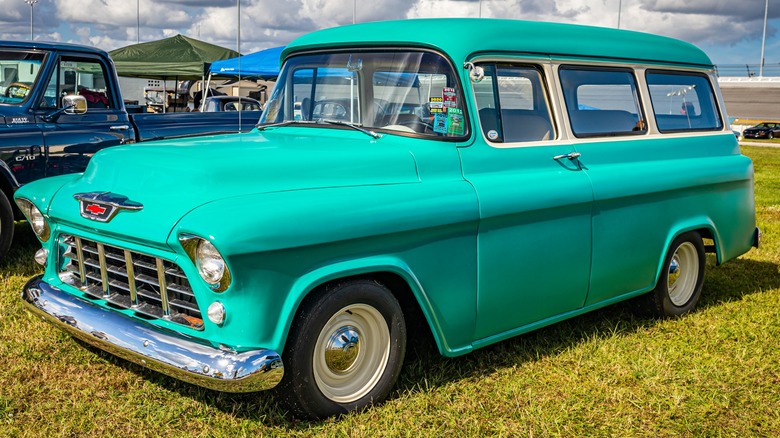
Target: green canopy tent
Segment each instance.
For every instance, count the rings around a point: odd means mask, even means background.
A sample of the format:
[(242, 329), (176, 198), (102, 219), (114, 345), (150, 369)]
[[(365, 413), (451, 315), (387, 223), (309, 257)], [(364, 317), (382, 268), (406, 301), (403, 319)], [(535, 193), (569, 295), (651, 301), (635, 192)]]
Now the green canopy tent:
[(108, 52), (114, 62), (118, 76), (127, 77), (170, 80), (202, 80), (208, 72), (211, 62), (233, 58), (240, 55), (238, 52), (178, 34), (170, 38), (127, 46)]
[(207, 74), (210, 63), (219, 60), (223, 60), (239, 56), (238, 52), (181, 35), (177, 35), (170, 38), (127, 46), (109, 52), (114, 62), (119, 76), (158, 79), (169, 79), (173, 78), (198, 80), (203, 78)]

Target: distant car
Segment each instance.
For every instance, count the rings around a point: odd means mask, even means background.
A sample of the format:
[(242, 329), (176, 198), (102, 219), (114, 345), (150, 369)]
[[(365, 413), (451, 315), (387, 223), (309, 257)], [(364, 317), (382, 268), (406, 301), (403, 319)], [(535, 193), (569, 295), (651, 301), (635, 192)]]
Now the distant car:
[(780, 123), (761, 123), (757, 125), (746, 129), (742, 133), (743, 138), (751, 138), (756, 139), (760, 138), (771, 139), (780, 136)]
[(213, 96), (207, 98), (205, 104), (203, 112), (207, 112), (240, 111), (262, 111), (262, 104), (258, 101), (254, 99), (246, 97), (230, 96)]

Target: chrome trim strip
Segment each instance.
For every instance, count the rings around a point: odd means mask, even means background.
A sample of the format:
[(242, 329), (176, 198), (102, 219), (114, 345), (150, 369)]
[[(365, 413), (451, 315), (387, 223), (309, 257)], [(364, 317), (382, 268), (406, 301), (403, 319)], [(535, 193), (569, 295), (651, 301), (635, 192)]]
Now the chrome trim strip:
[(126, 270), (130, 295), (131, 303), (131, 307), (134, 308), (138, 306), (138, 298), (135, 279), (134, 265), (133, 264), (132, 255), (130, 251), (125, 249), (124, 254), (126, 266)]
[(127, 360), (183, 381), (207, 388), (227, 392), (252, 392), (271, 389), (281, 381), (284, 371), (280, 355), (273, 350), (259, 349), (236, 353), (213, 346), (206, 341), (191, 337), (138, 320), (133, 319), (121, 313), (102, 308), (88, 301), (74, 296), (44, 282), (40, 276), (35, 276), (25, 286), (21, 294), (22, 302), (28, 310), (84, 342)]
[(98, 256), (102, 287), (103, 296), (106, 297), (110, 296), (109, 288), (108, 283), (108, 276), (105, 251), (104, 247), (102, 243), (98, 242), (97, 244)]
[(73, 236), (75, 237), (78, 262), (79, 273), (80, 279), (80, 283), (82, 287), (86, 286), (86, 274), (83, 253), (83, 248), (81, 238), (77, 236)]
[(159, 288), (160, 295), (161, 299), (161, 303), (163, 314), (163, 318), (167, 320), (170, 319), (170, 308), (168, 295), (167, 288), (167, 283), (165, 277), (165, 271), (162, 259), (156, 257), (156, 264)]

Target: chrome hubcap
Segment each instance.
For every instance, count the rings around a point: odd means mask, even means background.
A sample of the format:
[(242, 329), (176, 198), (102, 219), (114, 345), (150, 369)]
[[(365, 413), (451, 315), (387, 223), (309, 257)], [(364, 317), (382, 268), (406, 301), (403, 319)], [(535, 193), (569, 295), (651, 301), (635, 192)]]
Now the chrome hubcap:
[(360, 351), (360, 337), (356, 328), (351, 326), (344, 326), (334, 332), (328, 342), (325, 352), (325, 362), (328, 368), (335, 373), (341, 374), (347, 371), (355, 362)]
[(683, 306), (688, 303), (696, 288), (699, 272), (699, 262), (698, 253), (695, 246), (689, 242), (683, 242), (676, 250), (669, 263), (667, 283), (669, 297), (672, 303), (677, 306)]

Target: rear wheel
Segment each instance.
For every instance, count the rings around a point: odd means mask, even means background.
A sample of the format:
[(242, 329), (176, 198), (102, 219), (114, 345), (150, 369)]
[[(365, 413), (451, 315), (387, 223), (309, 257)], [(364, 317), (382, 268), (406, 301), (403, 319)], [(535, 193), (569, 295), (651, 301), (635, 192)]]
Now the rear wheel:
[(387, 397), (400, 372), (406, 345), (406, 328), (400, 304), (386, 287), (370, 279), (358, 279), (326, 287), (315, 297), (303, 305), (291, 328), (284, 354), (285, 375), (277, 390), (278, 399), (296, 415), (311, 418), (321, 418), (362, 409)]
[(639, 298), (637, 302), (643, 312), (666, 317), (680, 316), (689, 312), (694, 308), (700, 297), (703, 284), (705, 261), (704, 246), (700, 235), (695, 232), (688, 232), (677, 237), (670, 245), (658, 283), (653, 291)]
[(10, 203), (4, 192), (0, 191), (0, 262), (3, 261), (9, 250), (13, 239), (14, 231), (14, 214)]

